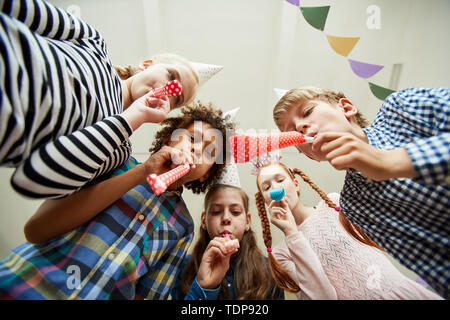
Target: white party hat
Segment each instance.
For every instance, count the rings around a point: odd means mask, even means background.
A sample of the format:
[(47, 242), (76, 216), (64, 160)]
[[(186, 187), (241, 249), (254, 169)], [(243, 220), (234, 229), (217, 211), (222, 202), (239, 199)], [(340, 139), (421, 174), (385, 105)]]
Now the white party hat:
[(234, 186), (240, 188), (241, 188), (240, 179), (239, 180), (239, 175), (236, 164), (233, 160), (231, 163), (226, 164), (223, 171), (221, 175), (218, 179), (215, 184), (220, 184)]
[(199, 86), (201, 86), (205, 83), (216, 74), (223, 69), (223, 66), (194, 62), (190, 61), (191, 65), (193, 66), (197, 73), (199, 78)]
[[(231, 161), (225, 165), (224, 169), (221, 175), (216, 182), (216, 184), (230, 185), (235, 187), (242, 188), (241, 187), (238, 170), (233, 158), (231, 158)], [(223, 118), (224, 118), (229, 115), (230, 116), (229, 121), (233, 121), (236, 116), (236, 115), (240, 108), (239, 107), (234, 109), (233, 109), (223, 113)]]
[(228, 111), (224, 113), (223, 114), (223, 118), (224, 118), (229, 115), (230, 115), (230, 120), (234, 120), (235, 117), (240, 108), (239, 107)]
[(274, 88), (274, 90), (277, 96), (278, 100), (280, 100), (285, 94), (288, 90), (276, 88)]

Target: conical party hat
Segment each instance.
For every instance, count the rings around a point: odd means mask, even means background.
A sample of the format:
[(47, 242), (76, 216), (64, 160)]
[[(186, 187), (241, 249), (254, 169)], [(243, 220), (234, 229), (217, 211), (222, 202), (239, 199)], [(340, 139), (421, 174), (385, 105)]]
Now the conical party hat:
[(229, 115), (230, 115), (230, 120), (234, 120), (236, 116), (236, 115), (240, 108), (239, 107), (228, 111), (224, 113), (223, 114), (223, 118), (224, 118)]
[(274, 88), (274, 90), (277, 96), (278, 100), (279, 100), (285, 95), (288, 90), (276, 88)]
[(156, 195), (159, 195), (164, 192), (167, 188), (169, 186), (174, 182), (179, 179), (190, 171), (191, 167), (190, 163), (184, 163), (186, 164), (180, 165), (169, 171), (161, 175), (151, 174), (147, 176), (147, 181)]
[(201, 86), (205, 83), (216, 74), (223, 69), (223, 66), (194, 62), (190, 62), (193, 67), (196, 71), (198, 75), (199, 79), (199, 86)]
[[(241, 187), (238, 170), (236, 165), (232, 158), (231, 162), (225, 165), (225, 167), (221, 175), (218, 179), (215, 184), (219, 184), (235, 186), (236, 187), (241, 188)], [(230, 122), (234, 120), (240, 108), (236, 108), (223, 113), (223, 118), (227, 117), (229, 114), (230, 118)]]
[(267, 134), (242, 134), (233, 136), (229, 138), (231, 151), (236, 163), (245, 163), (257, 157), (272, 151), (304, 143), (309, 143), (313, 141), (314, 137), (309, 137), (295, 131), (289, 132), (282, 132)]
[(240, 188), (242, 188), (241, 187), (238, 170), (236, 164), (233, 162), (230, 163), (225, 165), (225, 167), (221, 175), (215, 183), (216, 184), (220, 184), (234, 186)]

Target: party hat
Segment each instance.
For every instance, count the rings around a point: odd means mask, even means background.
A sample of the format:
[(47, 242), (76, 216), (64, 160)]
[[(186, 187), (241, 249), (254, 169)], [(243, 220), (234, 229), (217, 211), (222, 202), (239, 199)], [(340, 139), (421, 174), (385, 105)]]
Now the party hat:
[(201, 86), (205, 83), (216, 74), (223, 69), (223, 66), (194, 62), (190, 62), (193, 67), (196, 71), (198, 75), (199, 79), (199, 86)]
[(239, 107), (228, 111), (224, 113), (223, 114), (223, 118), (224, 118), (229, 115), (230, 116), (230, 120), (234, 120), (236, 116), (236, 115), (240, 108)]
[(156, 195), (159, 195), (164, 192), (167, 188), (169, 186), (174, 182), (179, 179), (190, 171), (191, 167), (190, 163), (184, 163), (186, 164), (180, 165), (169, 171), (161, 175), (151, 174), (147, 176), (147, 181)]
[(229, 138), (231, 151), (234, 157), (235, 163), (245, 163), (259, 156), (272, 151), (304, 143), (309, 143), (313, 141), (314, 137), (309, 137), (295, 131), (288, 132), (280, 132), (268, 134), (247, 134), (234, 135)]
[(276, 94), (278, 99), (276, 100), (279, 100), (285, 95), (288, 90), (276, 88), (274, 88), (274, 90)]
[(215, 184), (219, 184), (235, 186), (236, 187), (241, 188), (240, 179), (239, 180), (239, 175), (236, 164), (233, 162), (230, 163), (225, 165), (225, 167), (221, 175), (215, 183)]

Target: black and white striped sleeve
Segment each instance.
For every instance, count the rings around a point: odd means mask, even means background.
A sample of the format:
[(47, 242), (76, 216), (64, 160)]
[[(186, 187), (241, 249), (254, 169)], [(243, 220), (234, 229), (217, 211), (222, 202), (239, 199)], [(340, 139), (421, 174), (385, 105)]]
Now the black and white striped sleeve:
[(67, 136), (63, 136), (33, 151), (31, 155), (16, 170), (11, 179), (11, 184), (15, 190), (26, 197), (35, 198), (58, 198), (72, 193), (80, 189), (88, 182), (118, 167), (130, 156), (131, 148), (128, 139), (132, 132), (128, 123), (119, 114), (105, 119)]
[(93, 38), (101, 38), (100, 34), (93, 28), (80, 19), (64, 10), (60, 9), (49, 3), (41, 0), (1, 0), (1, 11), (9, 16), (18, 20), (25, 24), (32, 31), (49, 38), (60, 40), (67, 40)]

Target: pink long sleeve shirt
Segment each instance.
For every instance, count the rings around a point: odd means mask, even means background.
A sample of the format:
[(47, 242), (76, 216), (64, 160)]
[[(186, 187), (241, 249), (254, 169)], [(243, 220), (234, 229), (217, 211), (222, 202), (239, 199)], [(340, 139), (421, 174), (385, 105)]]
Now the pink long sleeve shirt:
[[(298, 232), (287, 236), (283, 242), (273, 250), (273, 254), (280, 263), (297, 282), (302, 290), (296, 296), (300, 299), (391, 299), (442, 299), (441, 297), (405, 276), (392, 264), (384, 253), (377, 249), (361, 243), (348, 234), (339, 222), (339, 215), (334, 209), (327, 206), (325, 202), (321, 201), (310, 216), (298, 226)], [(339, 203), (339, 194), (333, 193), (327, 196), (335, 203)]]

